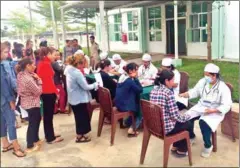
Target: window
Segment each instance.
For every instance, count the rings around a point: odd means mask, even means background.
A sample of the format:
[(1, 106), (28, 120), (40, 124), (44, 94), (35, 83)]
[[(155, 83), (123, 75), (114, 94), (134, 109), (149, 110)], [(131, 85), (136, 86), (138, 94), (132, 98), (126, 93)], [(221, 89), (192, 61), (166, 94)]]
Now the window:
[(188, 38), (188, 42), (207, 42), (207, 2), (193, 2), (192, 5), (192, 14), (190, 14), (189, 19), (190, 25), (190, 29), (186, 30), (189, 32), (187, 32)]
[(162, 41), (161, 23), (161, 7), (156, 7), (152, 8), (148, 8), (148, 27), (149, 37), (149, 41)]
[(128, 41), (138, 41), (138, 15), (137, 11), (133, 11), (135, 12), (127, 12), (128, 26)]
[[(169, 4), (165, 6), (165, 11), (166, 19), (170, 19), (174, 18), (174, 6), (173, 4)], [(178, 7), (178, 17), (185, 17), (186, 15), (186, 5), (184, 4), (176, 6)]]
[(121, 14), (115, 14), (114, 17), (114, 37), (115, 41), (121, 41), (122, 40), (121, 37)]

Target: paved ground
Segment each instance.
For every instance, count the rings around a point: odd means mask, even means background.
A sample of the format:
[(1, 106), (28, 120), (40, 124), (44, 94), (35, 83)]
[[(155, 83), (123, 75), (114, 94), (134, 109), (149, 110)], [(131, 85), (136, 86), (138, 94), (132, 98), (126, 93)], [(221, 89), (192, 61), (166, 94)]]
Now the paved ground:
[[(61, 114), (55, 115), (54, 119), (55, 131), (60, 134), (66, 139), (62, 142), (54, 145), (49, 145), (45, 143), (41, 151), (29, 155), (25, 158), (16, 158), (11, 152), (5, 153), (1, 153), (1, 167), (44, 167), (48, 166), (59, 167), (95, 167), (100, 166), (107, 167), (162, 167), (163, 151), (163, 142), (155, 137), (151, 137), (145, 160), (145, 164), (141, 166), (139, 165), (139, 161), (142, 141), (142, 133), (136, 138), (126, 138), (127, 130), (117, 129), (115, 142), (115, 146), (110, 146), (110, 126), (108, 125), (104, 126), (101, 138), (97, 137), (98, 111), (97, 109), (94, 113), (92, 121), (92, 140), (90, 143), (80, 144), (75, 144), (75, 128), (73, 115), (69, 116)], [(217, 153), (213, 153), (211, 157), (207, 159), (201, 158), (200, 153), (202, 146), (202, 139), (198, 124), (196, 123), (196, 127), (195, 131), (197, 136), (197, 143), (192, 147), (193, 161), (193, 167), (239, 167), (239, 146), (238, 142), (233, 143), (229, 138), (221, 134), (220, 129), (218, 132), (218, 149)], [(176, 158), (170, 154), (169, 159), (169, 167), (189, 167), (187, 158)], [(26, 125), (19, 129), (18, 130), (18, 134), (19, 140), (24, 148), (26, 145), (25, 141), (27, 125)], [(40, 133), (40, 137), (43, 138), (43, 128), (41, 124)]]

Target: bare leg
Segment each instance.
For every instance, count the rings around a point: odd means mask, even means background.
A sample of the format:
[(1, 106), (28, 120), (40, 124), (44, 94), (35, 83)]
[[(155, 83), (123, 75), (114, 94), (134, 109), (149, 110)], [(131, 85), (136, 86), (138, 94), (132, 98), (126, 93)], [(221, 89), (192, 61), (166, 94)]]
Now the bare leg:
[(7, 138), (8, 137), (2, 137), (1, 140), (3, 148), (5, 148), (9, 146), (10, 144)]

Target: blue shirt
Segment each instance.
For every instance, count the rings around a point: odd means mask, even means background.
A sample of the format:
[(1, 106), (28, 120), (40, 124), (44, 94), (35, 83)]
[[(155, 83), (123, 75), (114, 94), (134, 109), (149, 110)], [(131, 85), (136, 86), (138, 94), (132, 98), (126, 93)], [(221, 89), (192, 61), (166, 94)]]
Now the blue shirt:
[(95, 89), (97, 88), (97, 84), (96, 83), (92, 84), (89, 85), (86, 80), (86, 79), (79, 69), (76, 68), (70, 65), (68, 65), (65, 70), (64, 74), (66, 75), (67, 90), (68, 96), (68, 102), (72, 105), (76, 105), (82, 103), (86, 103), (90, 102), (92, 98), (90, 93), (89, 90)]
[(115, 100), (115, 104), (118, 110), (122, 112), (129, 111), (135, 112), (139, 111), (139, 105), (140, 97), (140, 93), (142, 93), (143, 89), (138, 79), (127, 78), (126, 80), (121, 83), (118, 83), (116, 91)]
[(5, 60), (3, 60), (0, 65), (1, 67), (1, 101), (1, 106), (2, 108), (5, 104), (10, 102), (11, 101), (15, 101), (15, 94), (17, 91), (17, 86), (15, 73), (12, 67), (11, 66), (9, 61)]

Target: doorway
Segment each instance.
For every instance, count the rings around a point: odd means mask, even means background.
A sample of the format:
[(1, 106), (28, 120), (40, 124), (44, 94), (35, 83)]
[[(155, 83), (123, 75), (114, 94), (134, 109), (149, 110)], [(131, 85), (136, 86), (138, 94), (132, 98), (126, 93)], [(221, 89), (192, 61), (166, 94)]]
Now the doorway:
[[(178, 19), (178, 54), (181, 55), (186, 55), (186, 44), (185, 37), (186, 23), (186, 19)], [(167, 34), (166, 38), (167, 46), (167, 54), (169, 54), (174, 55), (175, 51), (175, 47), (174, 42), (175, 44), (174, 33), (174, 20), (167, 20), (166, 23), (166, 30)]]

